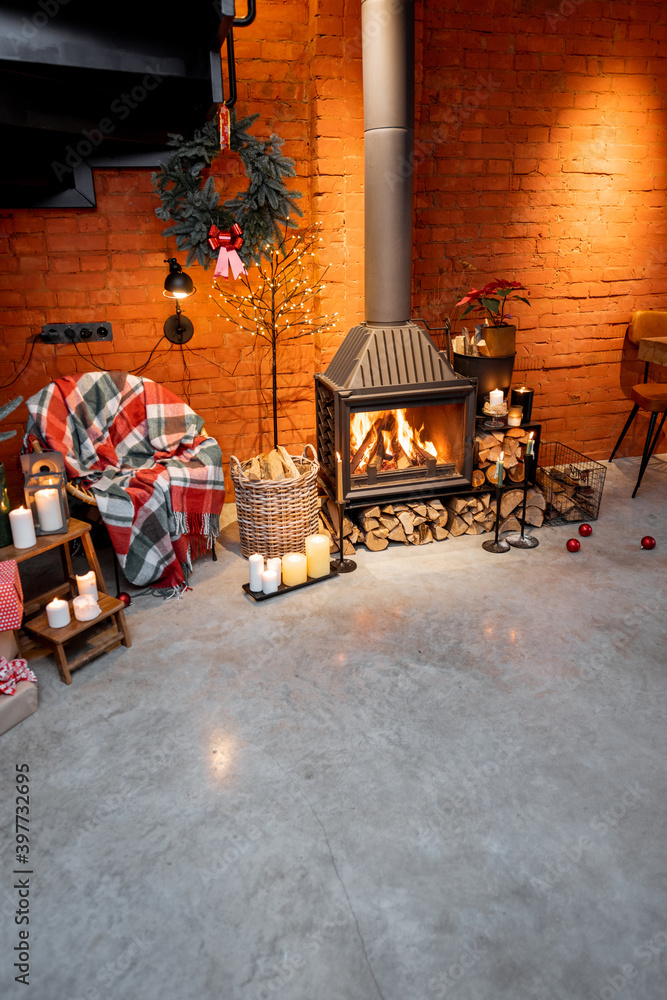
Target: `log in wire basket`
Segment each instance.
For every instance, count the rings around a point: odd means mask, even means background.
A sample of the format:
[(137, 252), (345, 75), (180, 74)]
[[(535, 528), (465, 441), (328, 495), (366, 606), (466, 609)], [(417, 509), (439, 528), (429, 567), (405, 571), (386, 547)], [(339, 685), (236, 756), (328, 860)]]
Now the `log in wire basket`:
[(560, 443), (540, 442), (539, 463), (536, 475), (537, 484), (544, 494), (546, 502), (545, 523), (553, 525), (594, 520), (598, 517), (606, 473), (605, 466)]
[[(230, 472), (234, 487), (242, 555), (247, 557), (258, 552), (266, 558), (281, 557), (288, 552), (305, 552), (305, 540), (307, 536), (318, 533), (318, 516), (319, 510), (317, 482), (319, 468), (315, 450), (307, 444), (301, 457), (291, 456), (301, 474), (299, 478), (278, 482), (265, 480), (253, 482), (245, 473), (251, 461), (241, 462), (234, 456), (230, 456)], [(311, 450), (313, 458), (309, 458), (306, 453), (307, 448)]]

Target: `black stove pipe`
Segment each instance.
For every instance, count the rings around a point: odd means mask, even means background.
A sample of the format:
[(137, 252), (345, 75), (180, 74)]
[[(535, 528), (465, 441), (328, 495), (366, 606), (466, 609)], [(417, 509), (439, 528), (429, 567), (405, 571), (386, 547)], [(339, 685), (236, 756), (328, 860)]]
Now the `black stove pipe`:
[(397, 326), (409, 323), (411, 311), (414, 142), (414, 0), (361, 0), (365, 165), (365, 319), (368, 326)]

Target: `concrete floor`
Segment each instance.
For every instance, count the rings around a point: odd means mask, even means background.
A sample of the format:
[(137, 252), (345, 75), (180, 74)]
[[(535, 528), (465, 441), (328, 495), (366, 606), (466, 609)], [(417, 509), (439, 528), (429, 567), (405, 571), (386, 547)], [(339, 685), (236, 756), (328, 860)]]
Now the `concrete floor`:
[[(52, 659), (39, 660), (40, 709), (0, 740), (4, 875), (0, 994), (34, 1000), (440, 1000), (613, 1000), (663, 1000), (667, 994), (667, 843), (665, 588), (667, 565), (667, 455), (653, 459), (637, 499), (630, 499), (639, 461), (625, 458), (609, 468), (599, 519), (575, 556), (564, 545), (577, 527), (542, 528), (537, 550), (485, 553), (480, 536), (357, 554), (357, 572), (257, 605), (240, 590), (248, 575), (232, 507), (213, 562), (198, 560), (190, 592), (180, 601), (138, 597), (127, 613), (134, 645), (108, 653), (77, 672), (70, 688), (60, 682)], [(17, 890), (12, 888), (14, 763), (30, 764), (31, 809), (30, 990), (13, 981)], [(647, 532), (658, 539), (655, 551), (641, 551), (638, 540)]]

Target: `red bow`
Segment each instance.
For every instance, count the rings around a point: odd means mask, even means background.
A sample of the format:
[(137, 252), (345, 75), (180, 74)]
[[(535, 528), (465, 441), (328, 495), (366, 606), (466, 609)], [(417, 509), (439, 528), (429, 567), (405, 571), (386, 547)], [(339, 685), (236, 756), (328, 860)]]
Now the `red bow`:
[(238, 278), (242, 274), (247, 274), (247, 270), (236, 251), (243, 245), (242, 230), (238, 224), (234, 223), (229, 231), (220, 231), (216, 225), (211, 225), (208, 235), (208, 241), (212, 250), (220, 249), (213, 277), (228, 277), (228, 270), (230, 266), (234, 279)]

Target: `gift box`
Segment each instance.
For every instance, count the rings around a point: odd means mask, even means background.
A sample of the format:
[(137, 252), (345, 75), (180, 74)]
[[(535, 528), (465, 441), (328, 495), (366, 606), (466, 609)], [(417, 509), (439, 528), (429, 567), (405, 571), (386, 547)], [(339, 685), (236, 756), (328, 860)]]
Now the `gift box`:
[(0, 632), (11, 629), (20, 628), (23, 616), (23, 593), (16, 560), (5, 560), (0, 563)]
[(36, 683), (28, 681), (18, 681), (14, 694), (10, 696), (0, 694), (0, 734), (4, 733), (35, 712), (38, 706), (38, 692)]

